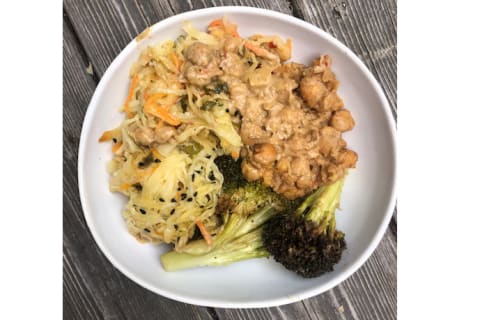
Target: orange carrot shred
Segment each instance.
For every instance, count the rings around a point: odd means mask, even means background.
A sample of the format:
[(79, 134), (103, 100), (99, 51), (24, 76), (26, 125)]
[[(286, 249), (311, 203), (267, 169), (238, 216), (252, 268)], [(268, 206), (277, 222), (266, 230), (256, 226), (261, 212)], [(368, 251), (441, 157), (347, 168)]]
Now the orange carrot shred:
[(112, 152), (115, 153), (119, 150), (122, 145), (122, 142), (118, 142), (114, 144), (112, 148)]
[(278, 57), (269, 51), (257, 45), (250, 41), (246, 41), (245, 43), (245, 47), (250, 50), (255, 54), (258, 56), (267, 58), (268, 59), (274, 60)]
[(220, 19), (216, 19), (210, 22), (210, 25), (209, 23), (208, 27), (223, 26), (223, 19), (219, 18)]
[(145, 101), (148, 100), (149, 96), (148, 91), (148, 86), (144, 91), (143, 96)]
[(177, 191), (175, 198), (177, 202), (179, 201), (182, 193), (181, 189), (180, 191)]
[(210, 247), (212, 244), (212, 240), (211, 236), (207, 230), (204, 225), (200, 220), (196, 220), (195, 222), (200, 231), (200, 232), (207, 243)]
[(116, 131), (116, 129), (112, 130), (105, 131), (99, 139), (99, 142), (103, 142), (112, 140), (114, 138)]
[(180, 61), (175, 53), (171, 52), (170, 53), (170, 58), (174, 64), (177, 72), (181, 71), (180, 70), (180, 65), (181, 67)]
[(226, 32), (234, 37), (239, 37), (239, 35), (237, 31), (237, 25), (235, 24), (229, 23), (229, 24), (224, 26)]
[(238, 159), (239, 155), (239, 152), (235, 151), (234, 150), (231, 154), (232, 158), (236, 159), (234, 160)]
[(162, 157), (160, 153), (159, 153), (157, 149), (152, 147), (150, 150), (154, 156), (155, 158), (160, 159)]
[(175, 117), (171, 115), (168, 111), (171, 105), (163, 106), (159, 106), (155, 101), (164, 96), (164, 94), (154, 94), (147, 100), (144, 106), (144, 112), (152, 115), (159, 118), (164, 121), (173, 126), (177, 126), (181, 124), (181, 121)]
[(136, 74), (133, 78), (131, 82), (127, 98), (124, 105), (125, 111), (126, 113), (128, 118), (132, 118), (133, 117), (133, 113), (131, 111), (129, 107), (130, 102), (133, 96), (135, 89), (136, 86), (138, 82), (138, 75)]
[(240, 37), (240, 36), (237, 31), (237, 25), (233, 23), (227, 23), (229, 24), (225, 25), (223, 19), (219, 18), (221, 19), (216, 19), (211, 22), (208, 26), (208, 28), (213, 28), (217, 27), (222, 28), (224, 29), (226, 33), (231, 35), (234, 37)]
[(121, 190), (123, 191), (128, 189), (129, 187), (130, 189), (131, 184), (127, 183), (125, 183), (120, 186), (120, 190)]

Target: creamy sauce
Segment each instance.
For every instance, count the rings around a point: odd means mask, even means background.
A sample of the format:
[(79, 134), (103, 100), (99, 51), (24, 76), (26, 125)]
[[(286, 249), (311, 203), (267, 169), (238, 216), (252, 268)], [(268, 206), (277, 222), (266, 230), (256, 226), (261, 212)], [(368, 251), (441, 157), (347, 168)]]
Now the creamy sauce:
[(329, 56), (323, 54), (308, 67), (294, 62), (284, 63), (291, 55), (276, 41), (265, 42), (259, 47), (248, 49), (247, 40), (225, 34), (223, 38), (222, 46), (219, 50), (199, 42), (195, 43), (188, 48), (186, 53), (187, 61), (183, 69), (183, 74), (189, 83), (202, 87), (216, 81), (221, 81), (227, 83), (232, 104), (230, 113), (235, 114), (239, 112), (241, 116), (240, 134), (244, 145), (241, 152), (243, 174), (249, 181), (260, 180), (288, 198), (293, 199), (306, 195), (322, 185), (333, 183), (343, 177), (348, 169), (355, 166), (358, 155), (347, 147), (341, 133), (352, 129), (355, 123), (349, 111), (344, 108), (344, 103), (337, 93), (339, 83), (330, 68), (331, 60)]

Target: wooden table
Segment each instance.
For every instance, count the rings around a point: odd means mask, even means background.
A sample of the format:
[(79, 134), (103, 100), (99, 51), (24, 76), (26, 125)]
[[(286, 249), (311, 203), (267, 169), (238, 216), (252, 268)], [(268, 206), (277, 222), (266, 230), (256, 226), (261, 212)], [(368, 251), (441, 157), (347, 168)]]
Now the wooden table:
[[(318, 1), (296, 0), (238, 0), (232, 1), (214, 0), (190, 1), (158, 0), (133, 1), (123, 0), (64, 0), (63, 22), (64, 50), (63, 76), (64, 80), (64, 160), (63, 164), (64, 176), (64, 258), (63, 262), (64, 314), (66, 319), (317, 319), (396, 319), (396, 292), (397, 286), (396, 263), (396, 211), (379, 246), (361, 269), (337, 287), (321, 295), (299, 302), (278, 307), (259, 309), (223, 309), (194, 306), (170, 300), (144, 289), (127, 278), (110, 264), (96, 245), (86, 225), (81, 208), (77, 184), (77, 156), (80, 133), (85, 112), (99, 80), (115, 57), (134, 37), (147, 27), (165, 18), (189, 10), (212, 6), (229, 5), (256, 6), (278, 11), (295, 16), (315, 25), (328, 32), (345, 44), (359, 56), (380, 83), (386, 94), (396, 120), (396, 0), (348, 0), (342, 1), (328, 0)], [(94, 71), (86, 70), (90, 64)]]

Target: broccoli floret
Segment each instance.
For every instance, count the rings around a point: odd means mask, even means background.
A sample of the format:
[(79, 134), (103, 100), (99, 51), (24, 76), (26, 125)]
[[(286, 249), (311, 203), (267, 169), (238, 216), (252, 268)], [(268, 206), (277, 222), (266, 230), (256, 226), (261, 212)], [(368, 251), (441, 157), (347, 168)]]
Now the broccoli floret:
[(212, 245), (208, 246), (206, 242), (201, 239), (193, 240), (176, 251), (192, 254), (204, 254), (225, 243), (256, 228), (262, 224), (274, 214), (292, 207), (296, 203), (276, 193), (270, 188), (263, 185), (259, 182), (247, 182), (241, 173), (240, 160), (236, 161), (229, 156), (221, 156), (214, 159), (217, 165), (224, 176), (224, 181), (221, 193), (216, 208), (216, 216), (220, 217), (223, 222), (223, 227), (219, 234), (214, 237)]
[(221, 193), (216, 209), (217, 213), (224, 213), (228, 214), (233, 213), (237, 214), (248, 215), (265, 206), (270, 205), (277, 208), (284, 208), (285, 199), (271, 189), (263, 185), (259, 182), (249, 182), (235, 189), (229, 188)]
[(271, 188), (263, 186), (260, 181), (248, 182), (242, 174), (241, 166), (242, 160), (241, 158), (235, 160), (230, 156), (224, 155), (216, 158), (214, 161), (222, 174), (223, 174), (224, 180), (222, 188), (223, 193), (221, 199), (225, 200), (234, 193), (239, 194), (244, 191), (239, 191), (240, 188), (246, 187), (248, 192), (252, 193), (260, 192), (259, 198), (268, 194), (268, 198), (274, 198), (281, 203), (281, 207), (287, 210), (295, 210), (305, 198), (299, 198), (294, 200), (290, 200), (274, 192)]
[(232, 189), (236, 189), (248, 183), (244, 177), (241, 170), (241, 159), (234, 160), (231, 156), (225, 155), (222, 156), (218, 156), (214, 161), (224, 178), (224, 181), (222, 187), (222, 191), (228, 191)]
[(305, 277), (314, 277), (333, 270), (333, 266), (339, 261), (346, 246), (343, 233), (336, 230), (335, 211), (338, 206), (343, 185), (343, 180), (317, 190), (308, 197), (291, 201), (258, 182), (248, 182), (241, 173), (241, 159), (234, 160), (231, 156), (219, 156), (214, 161), (225, 178), (216, 209), (216, 214), (222, 217), (224, 224), (223, 228), (214, 238), (210, 246), (203, 240), (193, 240), (183, 247), (181, 252), (172, 251), (160, 257), (166, 271), (171, 271), (202, 266), (212, 266), (223, 265), (242, 260), (272, 255), (274, 259), (289, 269)]
[[(343, 233), (337, 230), (335, 224), (335, 211), (338, 205), (343, 184), (343, 180), (319, 189), (305, 199), (299, 207), (293, 213), (286, 211), (279, 215), (273, 204), (267, 204), (253, 215), (231, 214), (223, 231), (214, 241), (214, 245), (208, 250), (191, 250), (187, 253), (169, 252), (161, 257), (165, 270), (171, 271), (202, 266), (213, 266), (224, 265), (243, 260), (271, 255), (288, 269), (293, 271), (304, 277), (315, 277), (332, 270), (334, 265), (339, 261), (346, 246)], [(204, 249), (206, 245), (202, 241)]]
[(214, 237), (213, 242), (209, 247), (204, 240), (195, 240), (190, 242), (179, 250), (184, 253), (195, 254), (204, 254), (236, 238), (253, 230), (264, 223), (264, 222), (283, 209), (283, 198), (268, 188), (258, 183), (248, 183), (236, 189), (230, 188), (221, 194), (216, 209), (216, 214), (222, 216), (225, 224), (219, 234)]
[(288, 269), (308, 278), (316, 277), (333, 270), (333, 266), (338, 263), (346, 246), (343, 232), (336, 230), (335, 210), (338, 206), (343, 185), (343, 179), (331, 185), (319, 189), (309, 196), (295, 212), (279, 215), (273, 218), (264, 225), (262, 234), (265, 247), (275, 259)]

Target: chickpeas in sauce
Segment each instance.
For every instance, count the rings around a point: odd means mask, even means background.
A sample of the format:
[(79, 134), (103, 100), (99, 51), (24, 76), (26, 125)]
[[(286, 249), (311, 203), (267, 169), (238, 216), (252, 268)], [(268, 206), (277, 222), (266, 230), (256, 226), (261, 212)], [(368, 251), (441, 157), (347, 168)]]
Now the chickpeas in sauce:
[(285, 63), (274, 46), (265, 46), (252, 52), (256, 54), (257, 65), (252, 73), (250, 63), (245, 63), (245, 55), (252, 54), (240, 39), (225, 35), (222, 49), (216, 50), (202, 43), (195, 43), (189, 47), (186, 53), (187, 60), (184, 69), (184, 76), (191, 85), (204, 86), (215, 81), (221, 81), (227, 83), (232, 106), (229, 111), (233, 114), (240, 112), (241, 118), (240, 134), (244, 145), (241, 153), (243, 174), (248, 181), (260, 180), (275, 191), (290, 199), (294, 199), (310, 193), (321, 185), (330, 184), (342, 178), (349, 168), (355, 167), (358, 157), (355, 152), (347, 148), (341, 133), (354, 129), (355, 122), (350, 112), (344, 108), (344, 102), (337, 93), (339, 83), (331, 69), (332, 59), (327, 55), (322, 55), (309, 66), (293, 62)]

